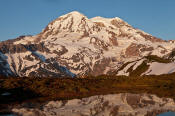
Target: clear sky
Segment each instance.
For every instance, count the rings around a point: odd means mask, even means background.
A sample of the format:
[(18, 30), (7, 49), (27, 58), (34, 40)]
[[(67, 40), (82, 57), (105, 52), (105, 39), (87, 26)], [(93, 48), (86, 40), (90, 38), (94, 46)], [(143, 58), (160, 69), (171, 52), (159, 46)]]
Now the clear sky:
[(21, 35), (34, 35), (42, 31), (49, 22), (62, 15), (75, 10), (80, 12), (90, 18), (97, 16), (108, 17), (119, 17), (127, 22), (133, 26), (133, 27), (138, 28), (157, 37), (168, 40), (169, 39), (175, 39), (175, 0), (0, 0), (0, 41), (11, 39), (15, 38)]

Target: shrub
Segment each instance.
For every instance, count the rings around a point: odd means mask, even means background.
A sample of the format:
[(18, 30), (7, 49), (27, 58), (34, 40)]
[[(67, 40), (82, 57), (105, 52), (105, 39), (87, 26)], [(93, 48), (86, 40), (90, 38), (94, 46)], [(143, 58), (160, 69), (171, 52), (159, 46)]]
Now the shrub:
[(171, 61), (172, 60), (162, 58), (155, 55), (151, 55), (144, 57), (147, 58), (149, 62), (153, 62), (166, 63), (170, 63)]

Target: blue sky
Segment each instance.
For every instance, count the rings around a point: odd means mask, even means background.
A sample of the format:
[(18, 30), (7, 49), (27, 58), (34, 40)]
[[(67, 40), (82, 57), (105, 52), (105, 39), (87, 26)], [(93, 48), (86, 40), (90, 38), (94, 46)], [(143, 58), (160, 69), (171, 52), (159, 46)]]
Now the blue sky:
[(157, 37), (168, 40), (169, 39), (175, 39), (175, 0), (0, 0), (0, 41), (11, 39), (15, 38), (21, 35), (34, 35), (42, 31), (49, 22), (62, 15), (75, 10), (80, 12), (84, 14), (89, 18), (97, 16), (108, 17), (119, 17), (126, 21), (133, 26), (151, 34)]

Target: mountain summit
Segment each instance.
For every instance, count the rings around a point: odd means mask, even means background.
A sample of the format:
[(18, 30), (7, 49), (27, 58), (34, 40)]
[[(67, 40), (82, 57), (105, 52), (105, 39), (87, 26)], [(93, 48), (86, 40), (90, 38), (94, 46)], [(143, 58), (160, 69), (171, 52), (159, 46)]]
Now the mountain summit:
[(95, 76), (103, 74), (109, 74), (114, 71), (118, 70), (124, 63), (140, 59), (148, 55), (156, 55), (162, 57), (169, 55), (173, 50), (175, 45), (174, 42), (166, 41), (162, 40), (133, 27), (118, 17), (114, 18), (110, 18), (96, 17), (89, 19), (85, 16), (77, 11), (74, 11), (65, 15), (61, 16), (47, 25), (45, 29), (40, 33), (34, 36), (21, 36), (13, 40), (8, 40), (0, 43), (0, 65), (1, 67), (0, 74), (8, 76), (12, 75), (19, 76), (34, 76), (39, 77), (48, 76), (53, 77), (78, 76), (93, 75)]

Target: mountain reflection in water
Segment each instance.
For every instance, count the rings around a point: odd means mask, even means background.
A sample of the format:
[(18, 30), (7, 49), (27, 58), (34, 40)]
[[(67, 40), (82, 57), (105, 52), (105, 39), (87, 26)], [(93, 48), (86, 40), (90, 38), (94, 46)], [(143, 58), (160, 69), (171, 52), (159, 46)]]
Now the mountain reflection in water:
[(155, 95), (145, 94), (136, 94), (126, 93), (123, 93), (119, 94), (99, 95), (81, 99), (77, 99), (60, 101), (51, 101), (44, 105), (40, 107), (34, 107), (32, 108), (28, 107), (27, 103), (23, 106), (20, 107), (22, 108), (14, 108), (12, 111), (19, 114), (25, 116), (34, 115), (51, 116), (49, 115), (56, 116), (60, 115), (63, 116), (93, 116), (91, 115), (99, 116), (103, 116), (101, 115), (108, 116), (155, 116), (161, 113), (169, 111), (175, 111), (175, 102), (170, 98), (160, 98)]

